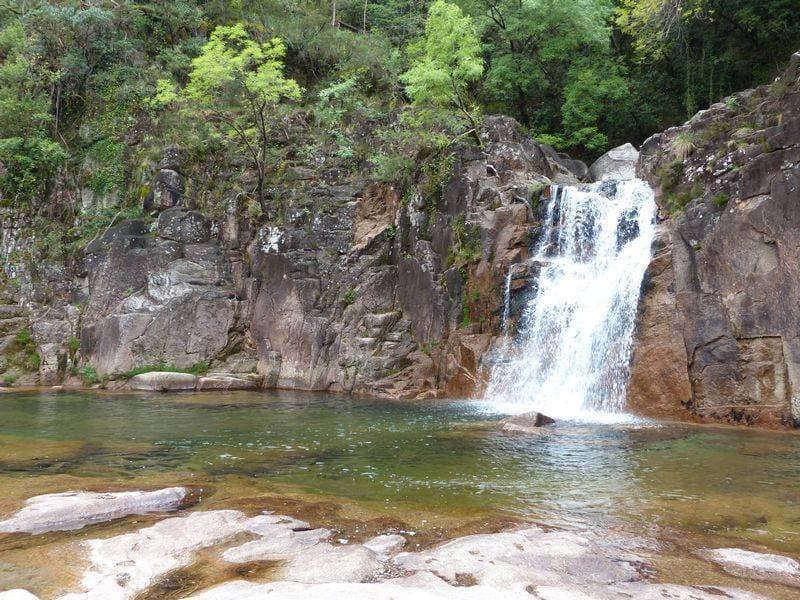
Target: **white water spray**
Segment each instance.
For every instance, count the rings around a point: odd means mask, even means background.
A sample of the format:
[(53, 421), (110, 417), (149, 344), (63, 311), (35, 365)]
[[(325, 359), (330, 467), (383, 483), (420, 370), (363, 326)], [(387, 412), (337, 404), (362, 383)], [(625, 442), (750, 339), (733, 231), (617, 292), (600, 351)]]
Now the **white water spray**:
[[(634, 325), (642, 279), (651, 256), (650, 249), (655, 230), (654, 218), (656, 209), (652, 190), (641, 180), (606, 182), (579, 187), (554, 188), (539, 246), (531, 262), (532, 269), (539, 270), (536, 286), (524, 309), (516, 339), (510, 343), (493, 369), (486, 398), (509, 412), (539, 411), (556, 418), (595, 421), (612, 421), (624, 419), (623, 411), (629, 370)], [(507, 321), (508, 304), (504, 316)]]

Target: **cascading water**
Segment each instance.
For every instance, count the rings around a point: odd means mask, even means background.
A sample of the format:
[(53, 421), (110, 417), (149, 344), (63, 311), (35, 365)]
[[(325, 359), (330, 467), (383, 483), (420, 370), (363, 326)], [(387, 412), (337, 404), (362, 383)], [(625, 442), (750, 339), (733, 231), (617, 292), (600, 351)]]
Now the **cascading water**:
[[(619, 420), (624, 407), (634, 325), (642, 278), (650, 259), (650, 248), (654, 236), (656, 207), (652, 190), (641, 180), (619, 182), (607, 181), (586, 186), (554, 188), (540, 242), (529, 267), (539, 271), (535, 287), (521, 317), (516, 338), (510, 342), (493, 368), (486, 398), (512, 412), (539, 411), (556, 418), (597, 421)], [(508, 304), (503, 317), (508, 320)]]

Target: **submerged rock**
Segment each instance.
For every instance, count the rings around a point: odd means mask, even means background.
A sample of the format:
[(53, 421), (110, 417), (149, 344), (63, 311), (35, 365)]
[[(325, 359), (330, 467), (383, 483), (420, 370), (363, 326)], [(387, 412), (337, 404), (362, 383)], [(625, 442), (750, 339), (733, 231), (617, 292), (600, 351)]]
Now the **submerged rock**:
[(537, 434), (542, 432), (543, 427), (554, 424), (555, 420), (543, 414), (535, 411), (507, 418), (501, 421), (501, 431), (508, 433)]
[(131, 390), (140, 391), (155, 391), (159, 392), (176, 391), (192, 391), (196, 389), (197, 385), (198, 377), (192, 374), (175, 372), (147, 372), (135, 376), (129, 380), (128, 385)]
[(700, 552), (701, 556), (719, 565), (726, 571), (734, 575), (800, 587), (800, 562), (789, 557), (781, 555), (755, 552), (737, 548), (720, 548)]
[(69, 492), (43, 495), (30, 498), (21, 510), (11, 517), (0, 522), (0, 532), (8, 533), (15, 532), (37, 534), (53, 531), (61, 531), (79, 529), (88, 525), (109, 521), (131, 515), (153, 512), (166, 512), (178, 509), (185, 500), (189, 491), (181, 486), (148, 492), (138, 491), (111, 493)]

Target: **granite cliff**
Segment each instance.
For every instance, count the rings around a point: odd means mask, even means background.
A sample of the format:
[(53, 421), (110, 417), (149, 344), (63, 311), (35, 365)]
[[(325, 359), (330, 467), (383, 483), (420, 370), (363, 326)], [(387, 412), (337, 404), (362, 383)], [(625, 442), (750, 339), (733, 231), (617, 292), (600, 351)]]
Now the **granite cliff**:
[(643, 144), (638, 171), (656, 190), (662, 222), (660, 240), (644, 284), (628, 404), (645, 414), (771, 426), (796, 424), (800, 419), (800, 148), (800, 53), (796, 53), (786, 73), (774, 83), (734, 95), (700, 113), (685, 124), (654, 136)]

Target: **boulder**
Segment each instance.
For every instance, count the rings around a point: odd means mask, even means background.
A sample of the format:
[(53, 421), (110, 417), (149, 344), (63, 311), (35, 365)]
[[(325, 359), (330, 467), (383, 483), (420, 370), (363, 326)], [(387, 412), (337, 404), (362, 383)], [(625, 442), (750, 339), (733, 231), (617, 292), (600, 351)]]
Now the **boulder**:
[(0, 522), (0, 531), (5, 533), (18, 532), (36, 534), (53, 531), (76, 530), (88, 525), (109, 521), (130, 515), (171, 511), (178, 509), (187, 497), (188, 490), (182, 486), (153, 491), (136, 491), (113, 493), (69, 492), (43, 495), (30, 498), (21, 510), (9, 518)]
[(636, 178), (636, 165), (640, 154), (632, 144), (626, 142), (626, 144), (610, 150), (603, 155), (594, 162), (589, 169), (589, 179), (595, 182), (608, 179), (617, 180), (628, 180)]
[(259, 389), (260, 385), (260, 376), (238, 376), (231, 374), (213, 373), (199, 378), (198, 377), (196, 389), (200, 391), (253, 390)]
[(144, 204), (144, 208), (146, 212), (164, 210), (179, 205), (183, 196), (185, 189), (185, 185), (183, 175), (172, 169), (161, 169), (156, 175), (152, 191), (145, 200)]
[(130, 379), (128, 383), (129, 389), (137, 391), (155, 391), (159, 392), (178, 391), (192, 391), (196, 389), (197, 385), (198, 377), (192, 374), (175, 372), (147, 372), (135, 376)]
[(188, 244), (194, 244), (209, 241), (211, 234), (211, 224), (200, 212), (179, 207), (174, 207), (161, 212), (157, 221), (157, 228), (158, 236), (162, 238)]
[(501, 420), (501, 431), (508, 433), (536, 434), (541, 433), (543, 427), (554, 424), (555, 420), (540, 413), (536, 412), (524, 413)]

